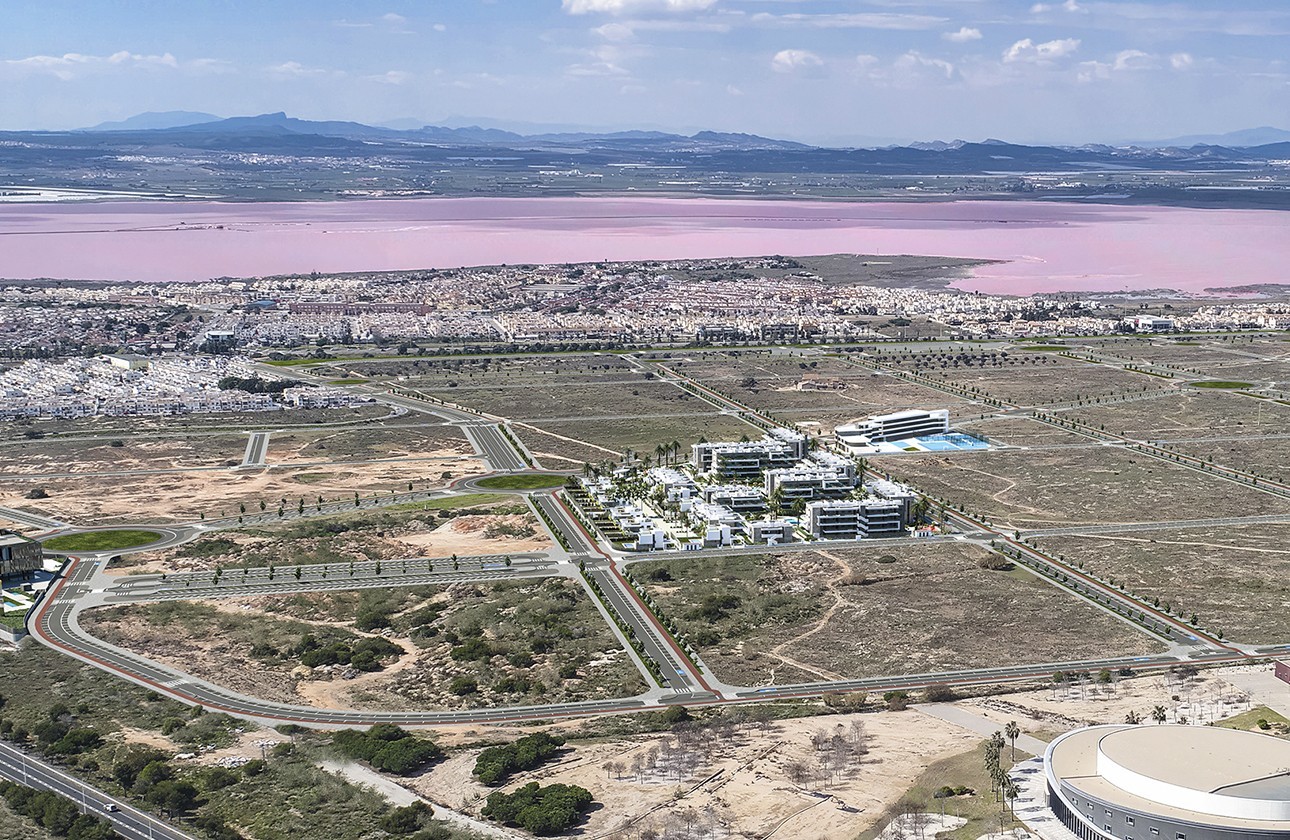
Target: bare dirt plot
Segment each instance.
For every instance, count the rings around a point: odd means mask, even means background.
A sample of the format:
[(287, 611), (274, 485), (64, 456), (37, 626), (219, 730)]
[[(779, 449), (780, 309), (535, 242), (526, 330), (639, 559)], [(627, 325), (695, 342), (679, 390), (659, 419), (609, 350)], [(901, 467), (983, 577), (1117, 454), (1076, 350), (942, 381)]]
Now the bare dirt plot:
[(1162, 649), (1162, 644), (1018, 569), (1010, 573), (981, 569), (977, 562), (990, 555), (983, 548), (955, 543), (884, 546), (877, 540), (873, 546), (726, 558), (691, 558), (645, 562), (632, 567), (635, 578), (646, 584), (667, 615), (675, 618), (707, 664), (726, 682), (751, 685), (916, 673), (1106, 655), (1113, 650), (1133, 655)]
[(569, 435), (553, 433), (527, 424), (512, 424), (512, 431), (516, 433), (524, 445), (548, 468), (577, 468), (586, 462), (597, 462), (607, 459), (616, 459), (621, 451), (607, 447), (596, 447), (580, 441)]
[(1184, 389), (1180, 394), (1129, 403), (1078, 408), (1062, 412), (1064, 416), (1095, 425), (1104, 425), (1107, 431), (1140, 439), (1202, 438), (1259, 433), (1283, 433), (1290, 427), (1290, 407), (1272, 400), (1264, 400), (1201, 389)]
[[(1210, 458), (1216, 463), (1243, 470), (1284, 483), (1290, 483), (1290, 437), (1276, 439), (1226, 440), (1170, 444), (1171, 448), (1203, 459)], [(1282, 434), (1290, 434), (1289, 428)]]
[[(332, 708), (395, 710), (434, 708), (451, 709), (631, 696), (645, 689), (642, 677), (579, 585), (563, 578), (354, 592), (322, 593), (113, 607), (82, 613), (82, 623), (90, 633), (184, 671), (261, 698)], [(377, 651), (393, 650), (363, 664), (312, 652), (339, 644), (359, 651), (362, 640), (373, 640)]]
[(274, 565), (284, 567), (299, 564), (337, 564), (342, 573), (348, 563), (369, 560), (399, 561), (414, 557), (446, 558), (455, 555), (504, 554), (547, 549), (551, 543), (527, 506), (518, 497), (501, 494), (469, 494), (386, 508), (359, 509), (352, 513), (285, 522), (274, 527), (258, 526), (209, 534), (182, 545), (162, 550), (126, 555), (113, 563), (110, 571), (126, 573), (227, 570)]
[(369, 427), (279, 432), (270, 437), (266, 460), (270, 464), (280, 464), (396, 458), (444, 458), (470, 454), (474, 451), (460, 428), (448, 425), (428, 423), (423, 425), (394, 428), (386, 427)]
[(1272, 387), (1283, 387), (1290, 378), (1290, 362), (1282, 361), (1261, 361), (1234, 357), (1224, 362), (1208, 365), (1203, 368), (1207, 375), (1228, 380), (1242, 381), (1260, 385), (1266, 384)]
[[(309, 506), (321, 495), (330, 500), (352, 497), (356, 491), (364, 496), (407, 490), (410, 483), (417, 489), (438, 488), (454, 478), (486, 472), (480, 460), (464, 456), (449, 461), (355, 463), (336, 468), (228, 470), (122, 476), (99, 476), (14, 482), (0, 490), (0, 505), (20, 508), (31, 505), (72, 523), (169, 522), (237, 515), (240, 505), (257, 510), (259, 501), (295, 506), (302, 497)], [(24, 497), (34, 484), (47, 492), (49, 497), (33, 503)]]
[[(583, 833), (596, 837), (630, 824), (629, 838), (649, 830), (675, 837), (687, 837), (686, 824), (699, 832), (718, 821), (727, 824), (728, 837), (759, 837), (779, 823), (785, 836), (816, 840), (853, 837), (879, 820), (884, 810), (897, 801), (927, 764), (977, 745), (981, 737), (912, 710), (779, 720), (756, 726), (748, 724), (686, 724), (673, 733), (645, 734), (593, 742), (571, 741), (568, 754), (561, 762), (515, 776), (502, 790), (510, 791), (529, 782), (577, 784), (591, 790), (603, 807), (592, 813)], [(478, 750), (458, 751), (411, 782), (415, 789), (433, 800), (476, 814), (491, 789), (481, 785), (470, 776)], [(857, 731), (865, 752), (836, 774), (820, 768), (835, 758), (814, 745), (813, 737), (826, 744), (837, 734), (849, 746)]]
[(1029, 354), (996, 363), (953, 366), (953, 362), (916, 364), (912, 361), (897, 361), (899, 367), (969, 388), (978, 388), (986, 394), (1010, 403), (1023, 406), (1052, 404), (1111, 394), (1134, 393), (1172, 387), (1169, 380), (1126, 371), (1119, 367), (1072, 360), (1053, 354)]
[(0, 446), (0, 471), (10, 474), (46, 474), (178, 469), (200, 467), (223, 467), (241, 463), (248, 437), (245, 433), (164, 439), (153, 439), (140, 437), (92, 440), (65, 440), (51, 439), (17, 442)]
[(1106, 534), (1082, 537), (1066, 536), (1039, 539), (1037, 545), (1065, 556), (1070, 561), (1082, 561), (1085, 568), (1149, 597), (1158, 597), (1186, 615), (1198, 614), (1206, 627), (1241, 642), (1264, 644), (1290, 641), (1290, 585), (1284, 572), (1290, 557), (1290, 525), (1261, 524), (1221, 529), (1186, 529), (1145, 534)]
[(407, 385), (422, 388), (448, 387), (452, 382), (462, 387), (489, 384), (522, 384), (532, 382), (615, 382), (640, 378), (633, 365), (619, 356), (607, 354), (551, 355), (483, 358), (435, 359), (338, 363), (334, 369), (349, 371), (365, 377), (407, 377)]
[(387, 406), (372, 404), (346, 408), (324, 409), (293, 409), (259, 412), (193, 414), (165, 417), (101, 417), (72, 420), (23, 420), (0, 424), (0, 439), (24, 439), (31, 433), (43, 436), (64, 435), (100, 435), (116, 437), (135, 435), (154, 436), (158, 433), (180, 432), (186, 430), (204, 430), (227, 431), (238, 429), (270, 429), (288, 426), (375, 421), (391, 413)]
[[(622, 450), (628, 448), (653, 458), (654, 446), (677, 441), (682, 444), (682, 457), (687, 457), (690, 445), (705, 437), (709, 440), (738, 440), (744, 435), (758, 440), (764, 432), (730, 415), (712, 413), (703, 415), (672, 417), (625, 417), (621, 419), (552, 422), (540, 421), (532, 424), (545, 431), (608, 449)], [(594, 460), (601, 460), (610, 456), (605, 452)]]
[(871, 457), (871, 461), (933, 497), (948, 499), (952, 505), (962, 504), (969, 514), (983, 515), (996, 524), (1023, 530), (1075, 524), (1135, 522), (1194, 517), (1242, 516), (1279, 513), (1290, 511), (1290, 501), (1170, 463), (1110, 446), (1091, 449), (1010, 451), (919, 456)]
[(951, 419), (951, 424), (977, 435), (982, 435), (997, 443), (1014, 446), (1025, 447), (1060, 445), (1086, 445), (1095, 443), (1088, 437), (1051, 425), (1025, 417), (1012, 416), (971, 421), (966, 423), (956, 423)]
[(429, 393), (436, 397), (510, 419), (533, 421), (544, 419), (574, 419), (585, 416), (634, 416), (663, 413), (704, 413), (710, 409), (709, 404), (675, 386), (643, 379), (631, 385), (599, 385), (575, 383), (560, 387), (547, 383), (533, 387), (504, 386), (461, 390), (442, 390)]

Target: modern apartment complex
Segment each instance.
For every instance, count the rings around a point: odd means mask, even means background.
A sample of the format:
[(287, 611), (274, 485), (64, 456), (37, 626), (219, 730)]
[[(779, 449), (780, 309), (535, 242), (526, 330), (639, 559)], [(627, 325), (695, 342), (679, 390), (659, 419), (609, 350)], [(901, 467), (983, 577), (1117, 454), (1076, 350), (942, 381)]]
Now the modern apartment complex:
[(39, 542), (10, 531), (0, 531), (0, 577), (18, 576), (41, 570), (43, 563), (42, 548)]
[(844, 445), (858, 447), (868, 446), (877, 443), (945, 433), (949, 431), (949, 412), (945, 408), (930, 411), (912, 410), (872, 416), (861, 422), (839, 426), (835, 430), (835, 436), (838, 442)]

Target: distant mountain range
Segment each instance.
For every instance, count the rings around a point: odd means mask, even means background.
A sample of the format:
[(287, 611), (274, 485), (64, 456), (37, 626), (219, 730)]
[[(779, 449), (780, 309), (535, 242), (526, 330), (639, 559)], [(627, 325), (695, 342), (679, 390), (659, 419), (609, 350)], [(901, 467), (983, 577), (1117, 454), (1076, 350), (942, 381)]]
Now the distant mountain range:
[(168, 132), (174, 134), (237, 135), (308, 135), (359, 140), (407, 141), (439, 144), (505, 146), (635, 146), (646, 144), (655, 149), (671, 147), (678, 151), (695, 149), (802, 150), (815, 148), (798, 142), (772, 139), (749, 134), (702, 131), (691, 136), (653, 131), (585, 132), (544, 133), (524, 135), (500, 129), (476, 126), (456, 127), (426, 125), (407, 129), (408, 120), (395, 121), (392, 125), (375, 126), (349, 121), (311, 121), (291, 117), (283, 112), (222, 119), (209, 114), (181, 112), (148, 112), (119, 122), (103, 123), (76, 133)]
[[(453, 125), (427, 125), (409, 117), (374, 126), (352, 121), (316, 121), (293, 118), (282, 112), (225, 118), (202, 112), (170, 111), (144, 113), (120, 121), (100, 123), (77, 133), (170, 131), (188, 135), (263, 136), (307, 135), (358, 140), (406, 141), (448, 145), (521, 147), (528, 148), (554, 147), (649, 148), (654, 151), (742, 150), (805, 150), (823, 148), (793, 141), (768, 138), (752, 134), (700, 131), (690, 135), (661, 131), (638, 131), (553, 130), (524, 133), (503, 129), (497, 121), (478, 120), (480, 124), (462, 125), (462, 117), (444, 120)], [(1051, 148), (1102, 149), (1190, 149), (1213, 146), (1236, 150), (1290, 142), (1290, 131), (1266, 126), (1221, 134), (1184, 136), (1166, 140), (1138, 141), (1112, 145), (1060, 146)], [(977, 144), (962, 140), (921, 142), (881, 147), (885, 149), (907, 148), (935, 152), (957, 151), (970, 146), (1006, 146), (1030, 148), (989, 138)], [(534, 124), (533, 129), (549, 127)]]

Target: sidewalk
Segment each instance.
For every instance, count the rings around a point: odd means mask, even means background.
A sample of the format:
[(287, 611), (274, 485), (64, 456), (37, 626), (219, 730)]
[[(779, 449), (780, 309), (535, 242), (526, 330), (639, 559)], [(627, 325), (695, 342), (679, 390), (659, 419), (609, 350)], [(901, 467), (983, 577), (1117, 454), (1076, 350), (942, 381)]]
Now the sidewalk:
[[(997, 719), (985, 713), (972, 712), (950, 704), (915, 705), (914, 709), (922, 713), (987, 737), (997, 732), (1002, 732), (1009, 719), (1001, 716)], [(1045, 742), (1023, 733), (1015, 740), (1016, 747), (1032, 755), (1042, 756), (1047, 747)]]

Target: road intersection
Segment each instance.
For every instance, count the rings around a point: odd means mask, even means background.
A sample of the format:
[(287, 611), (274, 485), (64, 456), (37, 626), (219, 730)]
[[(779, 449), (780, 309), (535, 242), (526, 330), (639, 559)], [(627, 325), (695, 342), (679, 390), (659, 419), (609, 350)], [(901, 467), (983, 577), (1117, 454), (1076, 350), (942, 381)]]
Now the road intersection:
[[(942, 684), (993, 684), (1049, 677), (1055, 671), (1164, 669), (1183, 663), (1236, 662), (1290, 650), (1290, 645), (1254, 648), (1225, 643), (1026, 544), (1025, 538), (1056, 533), (1097, 533), (1122, 526), (1093, 525), (1009, 535), (961, 513), (946, 511), (948, 532), (932, 540), (970, 540), (1027, 565), (1049, 583), (1169, 643), (1168, 651), (1154, 656), (1108, 658), (770, 686), (733, 686), (722, 683), (693, 652), (669, 633), (622, 573), (632, 562), (661, 554), (640, 555), (614, 550), (586, 531), (556, 491), (521, 492), (559, 545), (546, 552), (454, 558), (410, 558), (382, 563), (328, 564), (120, 578), (104, 574), (105, 565), (122, 552), (82, 553), (69, 560), (60, 578), (30, 613), (27, 624), (38, 641), (138, 684), (190, 703), (269, 724), (288, 722), (319, 727), (363, 726), (385, 722), (411, 726), (546, 719), (656, 709), (670, 703), (721, 704), (819, 696), (837, 692), (907, 690)], [(264, 701), (206, 682), (95, 638), (80, 627), (76, 616), (84, 609), (111, 604), (531, 578), (561, 576), (578, 582), (594, 601), (652, 687), (639, 696), (619, 699), (455, 711), (385, 712), (327, 709)], [(395, 391), (376, 385), (357, 385), (355, 389), (397, 410), (428, 415), (461, 428), (495, 476), (535, 470), (533, 459), (507, 430), (505, 421), (412, 392)], [(210, 531), (436, 499), (474, 490), (481, 476), (470, 476), (441, 489), (335, 501), (295, 510), (254, 512), (216, 520), (162, 526), (140, 525), (162, 534), (157, 542), (130, 551), (151, 550), (178, 545)], [(813, 542), (770, 547), (752, 546), (717, 551), (724, 554), (817, 549), (828, 543)], [(263, 462), (269, 434), (257, 433), (248, 442), (245, 460)], [(705, 388), (700, 395), (719, 406), (755, 417), (757, 413)], [(1186, 528), (1190, 521), (1123, 525), (1128, 528)], [(50, 521), (41, 524), (64, 533), (88, 530)], [(1247, 517), (1261, 521), (1285, 521), (1283, 517)], [(308, 373), (291, 371), (293, 378), (311, 379)], [(668, 371), (679, 381), (702, 387)]]

